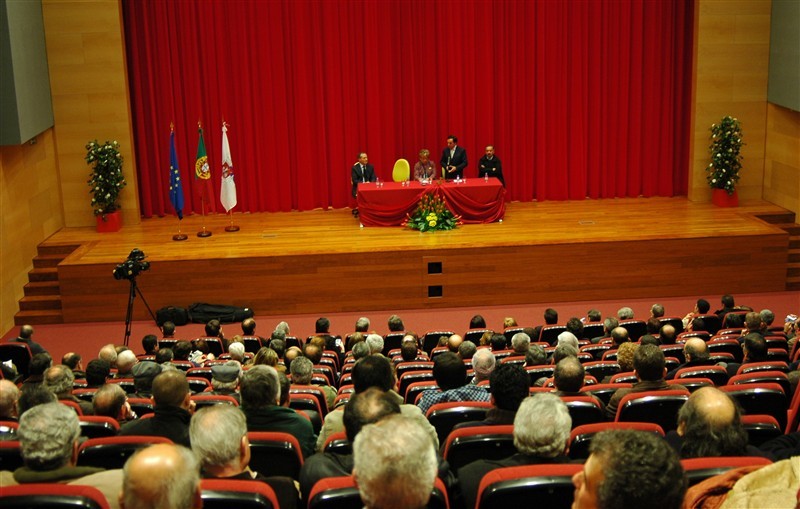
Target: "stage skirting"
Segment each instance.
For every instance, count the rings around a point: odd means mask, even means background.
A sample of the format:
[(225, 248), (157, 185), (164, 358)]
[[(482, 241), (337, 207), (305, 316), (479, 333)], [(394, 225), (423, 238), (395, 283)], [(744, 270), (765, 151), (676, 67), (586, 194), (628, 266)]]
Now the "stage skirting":
[(394, 226), (401, 225), (408, 215), (413, 213), (422, 197), (427, 194), (435, 194), (442, 197), (453, 214), (461, 217), (463, 224), (491, 223), (503, 219), (505, 212), (505, 191), (498, 179), (491, 178), (486, 181), (482, 179), (468, 179), (462, 182), (446, 181), (437, 181), (424, 185), (416, 181), (404, 182), (388, 182), (379, 185), (375, 183), (359, 183), (357, 200), (361, 223), (365, 226)]

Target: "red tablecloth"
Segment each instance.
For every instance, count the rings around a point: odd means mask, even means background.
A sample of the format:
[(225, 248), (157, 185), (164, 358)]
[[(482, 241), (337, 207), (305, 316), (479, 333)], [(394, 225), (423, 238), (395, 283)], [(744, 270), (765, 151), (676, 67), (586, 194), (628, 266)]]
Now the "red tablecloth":
[(412, 214), (423, 195), (430, 193), (438, 194), (444, 198), (449, 209), (456, 215), (460, 215), (464, 224), (487, 223), (494, 222), (503, 218), (505, 209), (505, 191), (498, 179), (490, 178), (488, 182), (481, 179), (470, 179), (461, 183), (436, 181), (426, 186), (414, 181), (405, 186), (398, 182), (387, 182), (380, 188), (374, 183), (359, 183), (357, 202), (361, 223), (365, 226), (392, 226), (401, 225), (408, 215)]

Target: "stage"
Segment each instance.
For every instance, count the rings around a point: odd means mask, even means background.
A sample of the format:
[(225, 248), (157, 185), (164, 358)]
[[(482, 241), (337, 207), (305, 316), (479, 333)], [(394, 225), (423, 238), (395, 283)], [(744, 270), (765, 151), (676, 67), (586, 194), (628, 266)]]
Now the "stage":
[[(503, 222), (463, 226), (450, 232), (421, 233), (401, 227), (361, 227), (348, 209), (266, 214), (232, 214), (239, 232), (227, 233), (228, 215), (186, 217), (179, 226), (189, 240), (173, 242), (179, 223), (174, 217), (148, 219), (115, 233), (98, 234), (89, 228), (65, 228), (40, 244), (40, 255), (53, 258), (55, 252), (74, 250), (49, 271), (56, 276), (63, 322), (114, 321), (125, 315), (129, 289), (127, 280), (115, 280), (111, 271), (136, 247), (145, 252), (152, 267), (138, 277), (138, 285), (152, 309), (204, 302), (250, 307), (260, 314), (318, 314), (395, 309), (451, 308), (695, 295), (712, 295), (784, 291), (786, 285), (788, 233), (756, 216), (786, 216), (785, 210), (765, 202), (745, 203), (740, 208), (726, 209), (675, 197), (507, 204)], [(137, 298), (133, 319), (147, 319), (146, 307)], [(204, 224), (214, 234), (206, 239), (195, 236)], [(33, 269), (32, 281), (42, 274), (45, 269)]]

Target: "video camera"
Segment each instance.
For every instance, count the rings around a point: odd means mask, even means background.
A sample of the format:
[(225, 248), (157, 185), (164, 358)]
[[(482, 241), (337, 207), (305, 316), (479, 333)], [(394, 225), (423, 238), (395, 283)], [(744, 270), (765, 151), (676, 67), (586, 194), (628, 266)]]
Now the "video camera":
[(134, 248), (130, 253), (125, 261), (117, 265), (116, 266), (113, 271), (113, 275), (116, 280), (120, 280), (125, 279), (132, 280), (142, 272), (149, 270), (150, 266), (150, 263), (144, 260), (146, 256), (139, 248)]

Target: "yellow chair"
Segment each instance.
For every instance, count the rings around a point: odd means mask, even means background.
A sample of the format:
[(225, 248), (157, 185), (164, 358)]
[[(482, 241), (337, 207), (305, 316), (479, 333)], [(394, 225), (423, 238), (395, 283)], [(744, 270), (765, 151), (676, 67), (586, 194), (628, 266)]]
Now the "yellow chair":
[(410, 167), (409, 162), (405, 159), (400, 158), (396, 161), (394, 165), (393, 172), (393, 178), (394, 182), (400, 182), (404, 181), (409, 180), (410, 176)]

